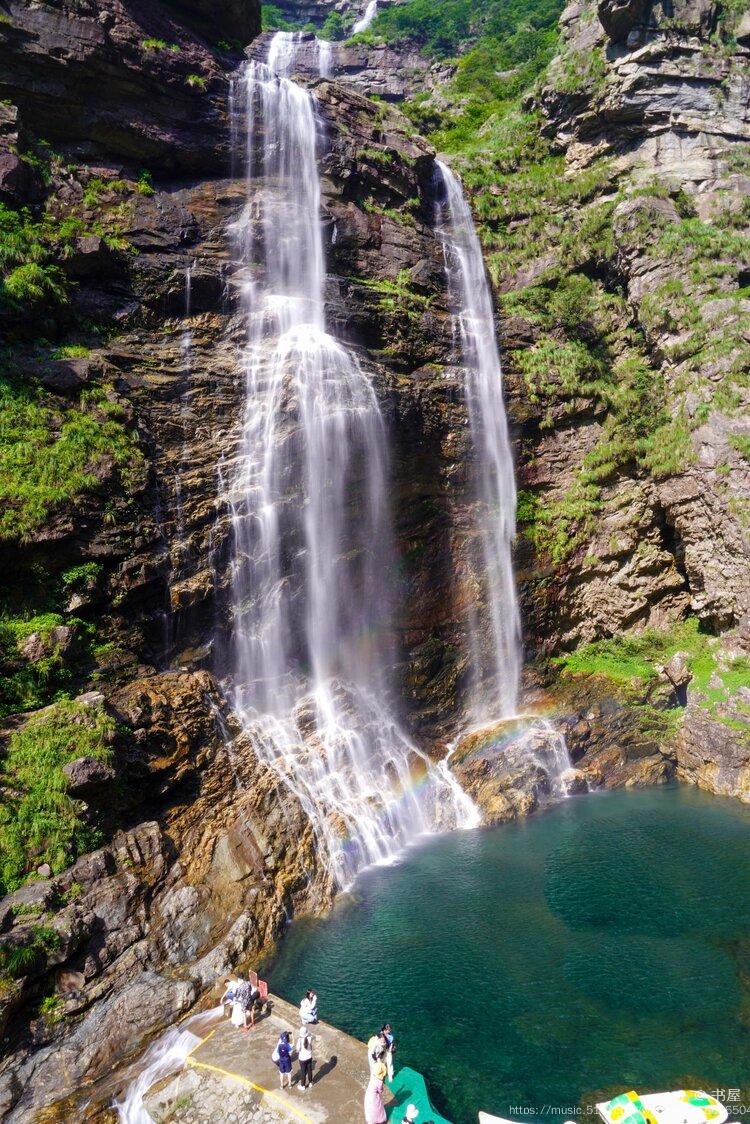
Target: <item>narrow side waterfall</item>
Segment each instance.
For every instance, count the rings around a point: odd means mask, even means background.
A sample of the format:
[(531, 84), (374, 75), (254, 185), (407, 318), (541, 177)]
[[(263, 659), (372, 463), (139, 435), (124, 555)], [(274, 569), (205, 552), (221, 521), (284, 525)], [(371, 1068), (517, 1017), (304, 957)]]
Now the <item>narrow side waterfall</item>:
[(437, 207), (437, 224), (444, 246), (447, 279), (454, 320), (454, 330), (464, 372), (464, 389), (475, 455), (474, 472), (474, 494), (476, 537), (471, 561), (472, 577), (484, 586), (482, 598), (488, 609), (484, 620), (476, 613), (476, 597), (467, 597), (470, 606), (468, 625), (472, 678), (471, 701), (472, 718), (477, 724), (516, 715), (522, 657), (520, 617), (511, 550), (515, 530), (516, 498), (515, 476), (503, 395), (502, 373), (494, 322), (492, 301), (479, 239), (460, 183), (445, 163), (437, 162), (443, 189)]
[(378, 5), (378, 0), (369, 0), (363, 15), (354, 25), (352, 30), (354, 34), (364, 31), (371, 25), (377, 13)]
[(471, 578), (483, 586), (482, 598), (488, 609), (483, 618), (477, 611), (477, 599), (469, 594), (466, 599), (469, 605), (468, 633), (472, 680), (469, 717), (476, 726), (491, 725), (503, 719), (518, 718), (519, 726), (511, 740), (547, 773), (554, 796), (565, 796), (571, 761), (564, 735), (543, 717), (517, 714), (522, 657), (520, 613), (512, 562), (512, 543), (515, 533), (516, 499), (515, 475), (503, 395), (503, 378), (495, 328), (492, 299), (481, 248), (468, 203), (459, 181), (446, 164), (436, 161), (442, 187), (437, 205), (437, 228), (443, 240), (448, 288), (453, 314), (454, 334), (464, 372), (464, 390), (474, 450), (474, 496), (476, 543), (471, 558)]
[(116, 1109), (121, 1124), (153, 1124), (153, 1119), (146, 1110), (144, 1100), (151, 1088), (158, 1082), (182, 1070), (189, 1054), (199, 1043), (209, 1028), (223, 1016), (223, 1007), (219, 1006), (191, 1017), (179, 1026), (171, 1026), (157, 1039), (148, 1048), (133, 1067), (122, 1100), (114, 1100), (112, 1107)]
[(400, 726), (392, 698), (391, 576), (394, 562), (389, 506), (387, 435), (371, 380), (352, 354), (326, 331), (324, 301), (325, 272), (316, 145), (321, 131), (312, 95), (283, 75), (290, 66), (289, 36), (274, 36), (266, 63), (249, 62), (236, 97), (243, 98), (246, 127), (247, 204), (234, 229), (248, 334), (244, 357), (246, 401), (239, 453), (220, 470), (234, 530), (231, 575), (233, 614), (230, 689), (234, 704), (260, 756), (282, 775), (310, 815), (335, 882), (345, 887), (362, 866), (391, 859), (410, 838), (427, 831), (476, 821), (473, 806), (454, 780), (417, 751)]

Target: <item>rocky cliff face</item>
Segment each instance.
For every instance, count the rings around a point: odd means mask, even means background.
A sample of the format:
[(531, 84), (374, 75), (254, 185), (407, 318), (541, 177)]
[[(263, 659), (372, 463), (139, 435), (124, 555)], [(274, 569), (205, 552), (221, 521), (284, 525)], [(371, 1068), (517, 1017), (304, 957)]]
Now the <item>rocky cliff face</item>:
[[(537, 390), (546, 411), (537, 445), (521, 476), (543, 504), (579, 505), (557, 549), (565, 556), (543, 611), (545, 643), (567, 647), (650, 626), (668, 633), (680, 620), (697, 618), (711, 652), (702, 673), (695, 650), (683, 683), (684, 722), (674, 745), (677, 775), (747, 799), (748, 742), (746, 701), (750, 572), (748, 525), (747, 375), (750, 335), (747, 147), (749, 134), (747, 22), (710, 4), (688, 3), (671, 7), (602, 4), (596, 14), (585, 5), (570, 5), (561, 17), (562, 47), (539, 94), (544, 131), (564, 155), (570, 180), (588, 181), (585, 198), (576, 202), (578, 244), (563, 262), (542, 256), (524, 265), (523, 283), (562, 266), (558, 284), (587, 276), (610, 308), (581, 307), (589, 322), (569, 335), (603, 341), (609, 361), (627, 386), (629, 366), (643, 364), (625, 426), (617, 421), (618, 404), (575, 378), (565, 386), (565, 372), (539, 377), (521, 363), (523, 386)], [(703, 769), (695, 757), (696, 740), (705, 746)], [(642, 423), (633, 425), (633, 412), (646, 409)], [(649, 391), (636, 389), (640, 376)]]
[[(41, 829), (22, 866), (15, 850), (1, 876), (11, 885), (42, 868), (0, 907), (0, 1010), (9, 1053), (0, 1066), (1, 1111), (20, 1121), (96, 1075), (190, 1005), (214, 978), (269, 946), (293, 911), (323, 909), (333, 890), (300, 805), (235, 725), (222, 692), (222, 637), (230, 627), (227, 582), (231, 527), (221, 482), (237, 448), (244, 392), (240, 355), (246, 331), (238, 305), (231, 227), (248, 198), (233, 164), (232, 79), (260, 22), (257, 4), (108, 3), (11, 4), (0, 24), (0, 219), (6, 240), (0, 322), (10, 345), (1, 352), (6, 512), (0, 516), (3, 797), (8, 808), (50, 813), (24, 769), (26, 748), (52, 729), (65, 735), (64, 839), (56, 849)], [(747, 799), (750, 778), (747, 508), (750, 497), (746, 411), (748, 334), (747, 28), (722, 38), (717, 9), (697, 4), (676, 11), (603, 3), (566, 9), (559, 55), (522, 113), (483, 128), (483, 151), (451, 158), (466, 176), (497, 297), (521, 489), (517, 554), (528, 657), (526, 705), (554, 716), (566, 733), (577, 788), (683, 779)], [(421, 91), (435, 110), (449, 111), (452, 65), (432, 62), (412, 45), (340, 44), (337, 83), (319, 79), (313, 40), (298, 54), (299, 77), (313, 85), (326, 133), (321, 153), (329, 321), (370, 371), (389, 426), (400, 580), (397, 623), (404, 715), (421, 745), (438, 747), (460, 727), (466, 677), (465, 598), (478, 596), (468, 566), (470, 446), (446, 300), (442, 248), (433, 230), (433, 148), (392, 105)], [(533, 755), (505, 752), (507, 729), (461, 745), (456, 770), (490, 820), (528, 813), (550, 796), (549, 771)], [(280, 5), (287, 17), (320, 19), (352, 5)]]

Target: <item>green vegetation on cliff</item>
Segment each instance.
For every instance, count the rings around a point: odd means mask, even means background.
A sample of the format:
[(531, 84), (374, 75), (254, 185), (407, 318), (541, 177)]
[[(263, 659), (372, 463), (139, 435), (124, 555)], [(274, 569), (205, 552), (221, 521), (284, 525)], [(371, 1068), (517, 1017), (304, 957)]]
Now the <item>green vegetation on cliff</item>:
[(438, 148), (448, 152), (489, 146), (483, 132), (515, 107), (517, 98), (527, 90), (553, 57), (558, 35), (556, 22), (564, 4), (558, 0), (451, 0), (439, 5), (427, 0), (408, 0), (404, 4), (381, 10), (369, 30), (357, 37), (368, 41), (411, 42), (429, 56), (440, 59), (456, 58), (456, 71), (445, 92), (450, 102), (446, 108), (436, 109), (426, 92), (418, 95), (404, 107), (419, 128), (431, 134)]
[(632, 702), (638, 697), (643, 705), (648, 706), (648, 696), (653, 689), (663, 682), (659, 668), (665, 665), (678, 653), (682, 654), (691, 677), (690, 689), (701, 707), (716, 720), (732, 727), (745, 728), (750, 709), (735, 693), (750, 682), (750, 660), (741, 655), (722, 652), (718, 641), (703, 630), (697, 618), (689, 617), (666, 631), (649, 629), (638, 635), (619, 636), (598, 641), (552, 660), (564, 675), (604, 676), (616, 687), (630, 694)]
[(98, 489), (114, 467), (125, 489), (132, 488), (139, 478), (143, 464), (136, 437), (127, 426), (123, 407), (101, 387), (83, 391), (77, 404), (67, 404), (23, 383), (5, 378), (0, 380), (0, 539), (28, 539), (46, 523), (57, 506), (82, 494)]
[[(504, 314), (526, 324), (520, 345), (505, 350), (511, 377), (517, 374), (540, 431), (555, 431), (577, 417), (595, 417), (598, 430), (595, 446), (581, 445), (577, 468), (527, 495), (519, 522), (540, 556), (557, 566), (584, 550), (610, 494), (629, 475), (664, 480), (695, 463), (692, 433), (716, 409), (732, 417), (742, 408), (750, 358), (745, 293), (736, 285), (741, 263), (747, 260), (747, 212), (729, 192), (725, 209), (699, 219), (693, 199), (675, 183), (637, 181), (608, 158), (592, 153), (573, 170), (554, 145), (554, 133), (541, 107), (575, 94), (578, 114), (596, 111), (611, 79), (609, 64), (599, 45), (581, 54), (575, 36), (558, 33), (557, 18), (563, 5), (544, 0), (521, 6), (510, 0), (452, 0), (438, 5), (426, 0), (411, 0), (382, 11), (362, 38), (414, 44), (430, 57), (454, 64), (453, 76), (436, 93), (427, 87), (404, 107), (418, 129), (449, 156), (468, 190), (489, 270)], [(623, 260), (645, 254), (665, 279), (661, 289), (632, 301)], [(723, 301), (720, 334), (706, 312), (717, 297)], [(586, 0), (580, 24), (597, 19), (595, 7)], [(680, 370), (666, 379), (665, 363)]]
[(78, 666), (89, 648), (93, 631), (92, 627), (76, 617), (66, 618), (56, 612), (13, 615), (7, 613), (0, 615), (0, 715), (9, 715), (43, 706), (61, 696), (73, 681)]
[(83, 816), (80, 804), (67, 796), (64, 766), (79, 757), (91, 757), (108, 763), (111, 759), (111, 746), (115, 733), (115, 721), (101, 710), (71, 701), (63, 701), (34, 716), (10, 737), (0, 763), (0, 786), (3, 798), (0, 807), (0, 896), (17, 888), (36, 867), (47, 862), (55, 873), (62, 871), (79, 855), (98, 846), (102, 839), (101, 827)]

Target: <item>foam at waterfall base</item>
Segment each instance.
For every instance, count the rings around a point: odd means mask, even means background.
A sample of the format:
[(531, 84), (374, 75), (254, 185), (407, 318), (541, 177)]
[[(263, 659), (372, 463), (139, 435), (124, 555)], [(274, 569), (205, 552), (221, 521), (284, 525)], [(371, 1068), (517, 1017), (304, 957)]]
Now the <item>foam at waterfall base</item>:
[(281, 776), (300, 801), (313, 824), (322, 855), (328, 859), (330, 873), (340, 887), (347, 887), (363, 867), (392, 862), (409, 842), (422, 835), (477, 825), (477, 811), (447, 770), (439, 768), (409, 740), (386, 706), (374, 695), (340, 680), (331, 680), (301, 698), (289, 714), (281, 716), (259, 713), (248, 706), (241, 710), (241, 722), (258, 755)]

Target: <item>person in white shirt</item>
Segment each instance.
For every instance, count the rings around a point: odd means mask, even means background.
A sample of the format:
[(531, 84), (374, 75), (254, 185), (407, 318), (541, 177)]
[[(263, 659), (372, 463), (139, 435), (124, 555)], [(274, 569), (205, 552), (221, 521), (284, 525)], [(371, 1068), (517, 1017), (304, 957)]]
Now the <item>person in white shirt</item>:
[(317, 996), (312, 990), (308, 990), (300, 1003), (300, 1017), (303, 1024), (312, 1024), (317, 1023), (318, 1019), (317, 1010)]
[(313, 1042), (311, 1032), (303, 1025), (299, 1031), (296, 1046), (300, 1068), (300, 1072), (298, 1080), (298, 1087), (305, 1092), (312, 1084), (313, 1050)]

